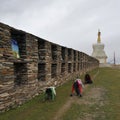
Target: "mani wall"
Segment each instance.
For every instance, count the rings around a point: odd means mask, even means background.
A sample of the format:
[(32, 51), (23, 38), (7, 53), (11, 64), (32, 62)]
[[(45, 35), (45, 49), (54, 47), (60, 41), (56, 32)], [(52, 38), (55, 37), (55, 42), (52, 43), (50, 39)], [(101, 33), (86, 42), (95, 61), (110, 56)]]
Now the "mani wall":
[(11, 27), (2, 23), (0, 23), (0, 112), (2, 112), (10, 109), (22, 104), (26, 101), (31, 99), (45, 90), (45, 87), (52, 86), (56, 86), (56, 87), (61, 85), (65, 82), (87, 71), (94, 69), (99, 66), (99, 61), (96, 59), (82, 52), (53, 43), (33, 35), (17, 29)]

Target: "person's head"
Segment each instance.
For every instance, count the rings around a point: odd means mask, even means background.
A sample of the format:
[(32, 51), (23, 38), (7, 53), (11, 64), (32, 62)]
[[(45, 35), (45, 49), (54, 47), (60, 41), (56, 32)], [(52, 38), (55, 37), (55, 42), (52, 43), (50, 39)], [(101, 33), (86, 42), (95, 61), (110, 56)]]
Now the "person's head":
[(82, 80), (81, 79), (77, 79), (77, 82), (80, 84), (82, 84)]

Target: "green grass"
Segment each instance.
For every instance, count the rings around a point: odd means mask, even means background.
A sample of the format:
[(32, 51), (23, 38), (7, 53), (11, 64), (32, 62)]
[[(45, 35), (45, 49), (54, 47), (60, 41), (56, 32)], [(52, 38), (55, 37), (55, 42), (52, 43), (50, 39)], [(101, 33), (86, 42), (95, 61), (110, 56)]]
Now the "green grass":
[(120, 68), (119, 70), (107, 68), (102, 68), (99, 70), (99, 74), (96, 77), (94, 81), (94, 84), (90, 86), (87, 87), (89, 88), (86, 88), (85, 92), (87, 92), (94, 87), (96, 87), (100, 88), (105, 89), (105, 93), (102, 97), (104, 104), (103, 106), (100, 106), (99, 103), (91, 105), (88, 105), (82, 104), (83, 105), (73, 104), (71, 107), (61, 119), (62, 120), (75, 120), (79, 118), (82, 118), (80, 119), (84, 120), (88, 115), (87, 120), (91, 119), (98, 120), (119, 120), (120, 118), (120, 92), (119, 94), (120, 88)]
[[(94, 82), (93, 84), (87, 87), (84, 91), (84, 93), (83, 98), (79, 98), (81, 99), (84, 99), (84, 97), (93, 87), (97, 87), (105, 89), (105, 94), (102, 96), (104, 101), (104, 105), (102, 106), (101, 107), (98, 103), (90, 105), (73, 103), (70, 108), (61, 118), (61, 120), (75, 120), (79, 118), (83, 119), (88, 116), (89, 119), (89, 117), (92, 118), (87, 120), (92, 120), (90, 119), (98, 120), (119, 120), (120, 116), (119, 111), (120, 113), (120, 102), (119, 104), (120, 98), (120, 92), (119, 94), (120, 88), (120, 69), (104, 68), (100, 68), (99, 71), (98, 75), (95, 77)], [(52, 120), (52, 119), (56, 114), (59, 109), (68, 101), (70, 97), (69, 97), (71, 90), (72, 80), (69, 82), (68, 82), (61, 86), (56, 89), (57, 95), (55, 100), (53, 101), (49, 101), (43, 102), (43, 94), (40, 95), (27, 102), (19, 107), (0, 114), (0, 120)], [(97, 69), (90, 72), (91, 76), (94, 77), (98, 70)], [(83, 76), (80, 77), (83, 79)], [(90, 101), (92, 101), (91, 98)]]
[(71, 91), (71, 87), (72, 81), (67, 83), (66, 83), (62, 86), (61, 86), (56, 89), (57, 95), (54, 101), (45, 101), (44, 103), (43, 99), (44, 101), (44, 94), (38, 96), (34, 98), (28, 102), (21, 106), (17, 108), (11, 110), (4, 113), (0, 114), (0, 120), (46, 120), (46, 119), (48, 120), (54, 116), (57, 111), (68, 99)]

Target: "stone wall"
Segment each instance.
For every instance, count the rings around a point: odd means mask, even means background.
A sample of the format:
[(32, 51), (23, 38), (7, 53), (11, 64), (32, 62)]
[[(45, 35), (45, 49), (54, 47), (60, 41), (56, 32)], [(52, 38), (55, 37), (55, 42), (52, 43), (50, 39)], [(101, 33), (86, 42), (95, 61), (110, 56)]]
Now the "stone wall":
[[(99, 61), (94, 58), (82, 52), (53, 43), (33, 35), (20, 30), (18, 30), (2, 23), (0, 23), (0, 112), (1, 112), (5, 111), (22, 104), (26, 101), (31, 99), (45, 90), (45, 87), (52, 86), (57, 86), (61, 85), (68, 80), (73, 79), (76, 75), (80, 75), (84, 72), (94, 69), (99, 66)], [(15, 45), (17, 44), (18, 50), (19, 50), (17, 56), (14, 51), (13, 42), (14, 39)]]

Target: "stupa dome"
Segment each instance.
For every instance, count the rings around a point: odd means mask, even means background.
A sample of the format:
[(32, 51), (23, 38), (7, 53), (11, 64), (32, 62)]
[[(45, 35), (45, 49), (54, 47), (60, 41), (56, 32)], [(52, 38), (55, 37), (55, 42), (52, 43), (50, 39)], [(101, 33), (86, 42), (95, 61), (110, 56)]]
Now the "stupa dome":
[(93, 44), (92, 48), (93, 46), (93, 49), (92, 56), (99, 60), (100, 63), (106, 63), (107, 55), (105, 53), (104, 49), (104, 45), (105, 44), (101, 43), (101, 38), (100, 37), (101, 33), (102, 32), (98, 31), (98, 36), (97, 43), (95, 44)]

